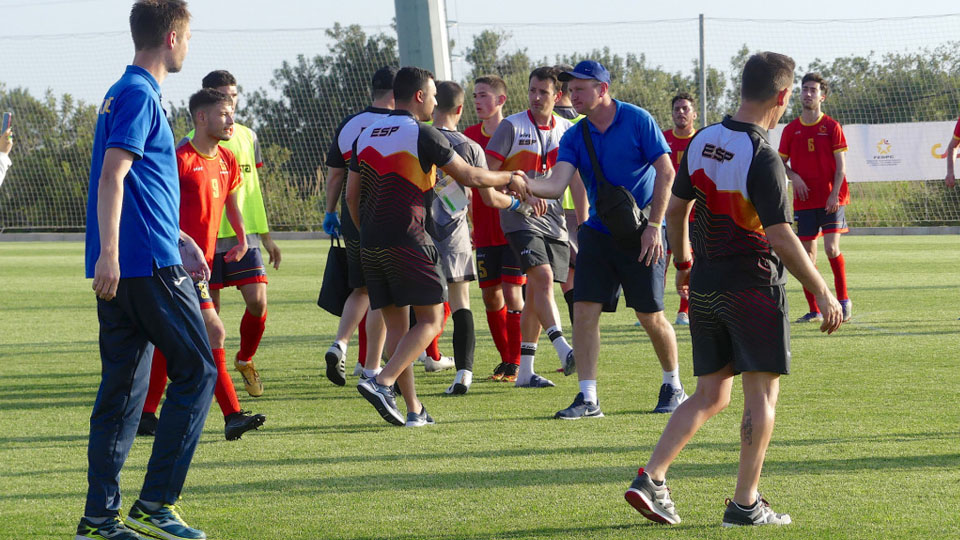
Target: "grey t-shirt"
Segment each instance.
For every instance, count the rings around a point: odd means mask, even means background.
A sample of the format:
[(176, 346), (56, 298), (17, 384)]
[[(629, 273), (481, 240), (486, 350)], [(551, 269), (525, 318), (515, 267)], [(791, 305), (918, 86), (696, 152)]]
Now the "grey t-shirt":
[[(530, 111), (524, 111), (507, 117), (502, 121), (486, 146), (486, 153), (502, 161), (501, 170), (524, 170), (529, 177), (542, 176), (556, 163), (560, 139), (566, 130), (573, 126), (568, 120), (552, 115), (548, 126), (537, 126)], [(527, 217), (517, 212), (506, 210), (500, 210), (501, 226), (504, 233), (523, 231), (531, 231), (549, 238), (566, 241), (567, 237), (566, 223), (560, 199), (548, 200), (548, 210), (544, 215)]]
[[(452, 177), (446, 176), (443, 171), (438, 169), (437, 174), (437, 183), (435, 189), (438, 195), (433, 197), (431, 208), (432, 227), (429, 232), (436, 242), (441, 242), (452, 236), (456, 236), (455, 245), (450, 247), (456, 251), (471, 251), (471, 245), (467, 220), (468, 207), (464, 205), (460, 208), (452, 208), (450, 203), (456, 203), (457, 199), (462, 197), (461, 201), (468, 197), (468, 189), (455, 181)], [(460, 132), (439, 128), (440, 133), (449, 141), (455, 152), (461, 156), (467, 164), (476, 167), (487, 168), (484, 152), (480, 146)], [(439, 194), (445, 186), (456, 192), (454, 197), (443, 197)], [(460, 234), (465, 230), (467, 234)]]

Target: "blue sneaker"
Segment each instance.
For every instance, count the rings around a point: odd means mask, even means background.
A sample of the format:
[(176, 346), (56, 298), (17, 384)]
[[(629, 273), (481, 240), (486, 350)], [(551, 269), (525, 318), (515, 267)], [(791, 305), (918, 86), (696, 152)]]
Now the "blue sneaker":
[(574, 420), (582, 418), (598, 418), (604, 416), (597, 403), (587, 402), (584, 400), (584, 396), (582, 392), (577, 394), (573, 403), (567, 408), (557, 412), (554, 419)]
[(821, 312), (810, 312), (796, 319), (796, 323), (821, 322), (823, 319)]
[(840, 300), (839, 302), (841, 306), (842, 310), (843, 318), (843, 322), (847, 322), (851, 319), (852, 315), (852, 302), (849, 298), (845, 300)]
[(406, 419), (405, 427), (421, 427), (427, 425), (431, 425), (436, 424), (434, 420), (426, 410), (424, 405), (421, 402), (421, 409), (420, 413), (408, 412)]
[(174, 505), (170, 504), (165, 504), (155, 511), (148, 510), (138, 499), (131, 508), (127, 520), (128, 527), (143, 535), (168, 540), (203, 540), (207, 538), (203, 531), (189, 527), (179, 515)]
[(144, 538), (126, 526), (118, 515), (102, 524), (95, 524), (86, 518), (82, 518), (77, 528), (75, 540), (145, 540)]
[(392, 424), (398, 426), (404, 426), (405, 422), (404, 418), (397, 407), (394, 389), (378, 383), (375, 377), (361, 380), (357, 386), (358, 391), (374, 406), (383, 419)]
[(653, 411), (655, 413), (672, 413), (688, 397), (685, 392), (682, 386), (677, 387), (667, 384), (662, 384), (659, 393), (657, 405)]
[(566, 377), (576, 372), (576, 367), (574, 351), (570, 350), (566, 356), (563, 362), (562, 371)]
[(541, 388), (554, 387), (555, 385), (553, 382), (537, 374), (533, 374), (529, 380), (524, 384), (515, 383), (515, 386), (519, 388)]

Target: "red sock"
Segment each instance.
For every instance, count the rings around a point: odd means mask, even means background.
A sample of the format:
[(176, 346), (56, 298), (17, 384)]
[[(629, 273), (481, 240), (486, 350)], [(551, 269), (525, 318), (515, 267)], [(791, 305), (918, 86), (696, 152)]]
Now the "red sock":
[(688, 313), (689, 309), (689, 302), (688, 298), (682, 297), (681, 297), (679, 306), (678, 313), (682, 312), (683, 313)]
[(143, 413), (156, 413), (167, 383), (166, 359), (159, 349), (155, 348), (152, 360), (151, 372), (149, 386), (147, 395), (143, 409)]
[(501, 357), (501, 362), (507, 362), (509, 357), (509, 348), (506, 324), (507, 310), (505, 305), (498, 311), (486, 311), (487, 322), (496, 348)]
[(803, 290), (806, 299), (808, 303), (809, 308), (809, 312), (816, 313), (820, 312), (818, 307), (816, 303), (815, 296), (809, 291), (804, 287)]
[(358, 327), (359, 332), (358, 335), (358, 362), (363, 366), (365, 366), (365, 361), (367, 345), (366, 324), (367, 316), (365, 313)]
[(849, 300), (847, 288), (845, 266), (845, 262), (842, 254), (840, 254), (834, 258), (828, 258), (834, 276), (837, 299), (840, 300)]
[(449, 304), (445, 302), (443, 305), (444, 307), (444, 315), (442, 320), (440, 332), (434, 338), (426, 350), (427, 355), (435, 361), (440, 361), (441, 355), (439, 348), (439, 339), (443, 334), (447, 320), (450, 315), (450, 311)]
[(268, 314), (265, 311), (262, 317), (256, 317), (247, 310), (245, 311), (240, 324), (240, 348), (236, 359), (243, 361), (251, 361), (258, 348), (265, 329), (265, 322)]
[(520, 365), (520, 360), (521, 328), (520, 323), (521, 315), (521, 311), (513, 311), (507, 310), (506, 322), (509, 348), (509, 355), (506, 361), (513, 364)]
[(220, 407), (224, 417), (234, 413), (240, 412), (240, 408), (237, 396), (230, 375), (227, 371), (226, 366), (226, 356), (225, 349), (221, 348), (214, 348), (212, 352), (218, 372), (215, 388), (215, 397)]

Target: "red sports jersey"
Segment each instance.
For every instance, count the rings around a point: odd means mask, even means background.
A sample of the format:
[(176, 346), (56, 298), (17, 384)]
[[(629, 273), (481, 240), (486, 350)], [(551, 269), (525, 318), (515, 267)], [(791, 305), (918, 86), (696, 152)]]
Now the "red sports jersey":
[[(836, 170), (836, 162), (835, 153), (847, 151), (847, 144), (840, 124), (823, 113), (818, 121), (809, 125), (804, 124), (800, 118), (795, 119), (785, 127), (781, 138), (779, 150), (780, 156), (789, 162), (790, 167), (803, 179), (809, 189), (809, 193), (806, 201), (800, 201), (795, 197), (793, 202), (795, 210), (824, 208), (834, 185), (834, 177)], [(848, 205), (850, 198), (845, 177), (839, 193), (839, 205)]]
[(218, 156), (207, 156), (197, 151), (192, 142), (186, 142), (179, 147), (176, 152), (180, 182), (180, 228), (194, 240), (203, 251), (208, 264), (212, 267), (218, 233), (227, 196), (240, 187), (242, 179), (238, 164), (233, 153), (221, 146), (217, 146)]
[[(681, 160), (688, 146), (696, 131), (686, 137), (680, 137), (675, 134), (673, 128), (662, 131), (671, 150), (671, 161), (674, 167), (675, 172), (679, 172)], [(691, 209), (689, 221), (693, 223), (695, 210)]]
[(960, 118), (958, 118), (958, 120), (954, 130), (953, 135), (954, 139), (960, 140)]
[[(482, 200), (477, 188), (472, 188), (472, 203), (473, 241), (476, 248), (506, 245), (507, 241), (501, 229), (499, 210), (486, 205)], [(485, 150), (491, 136), (483, 132), (481, 123), (467, 127), (462, 133), (480, 145)]]

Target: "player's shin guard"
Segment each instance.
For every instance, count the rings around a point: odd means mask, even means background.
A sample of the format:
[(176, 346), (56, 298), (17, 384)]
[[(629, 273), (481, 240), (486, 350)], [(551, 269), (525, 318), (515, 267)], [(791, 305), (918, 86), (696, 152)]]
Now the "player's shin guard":
[(510, 354), (510, 350), (507, 329), (507, 309), (504, 305), (499, 311), (486, 311), (486, 316), (491, 335), (502, 362), (509, 362)]
[(226, 356), (225, 349), (221, 348), (211, 349), (214, 360), (217, 367), (217, 378), (214, 390), (214, 394), (224, 416), (225, 417), (234, 413), (240, 412), (239, 402), (230, 375), (227, 371), (226, 366)]
[(828, 258), (834, 277), (836, 292), (836, 296), (838, 300), (845, 300), (849, 299), (848, 295), (845, 268), (845, 261), (843, 255), (839, 254), (836, 258)]
[(473, 371), (474, 356), (475, 348), (475, 330), (473, 314), (471, 310), (467, 309), (461, 309), (452, 314), (453, 324), (453, 344), (455, 365), (458, 371), (463, 370)]
[(803, 290), (804, 295), (808, 303), (809, 312), (814, 313), (819, 313), (819, 309), (816, 303), (816, 300), (814, 295), (804, 287)]
[(255, 316), (245, 309), (240, 325), (240, 348), (237, 357), (238, 360), (247, 362), (251, 361), (257, 350), (261, 341), (265, 328), (265, 323), (267, 316), (266, 310), (261, 317)]
[(507, 330), (509, 349), (509, 355), (506, 361), (513, 364), (520, 365), (520, 351), (522, 338), (521, 337), (521, 311), (517, 311), (507, 310)]
[(156, 413), (167, 383), (167, 379), (166, 358), (159, 349), (155, 348), (152, 360), (150, 380), (147, 396), (143, 408), (143, 413)]

